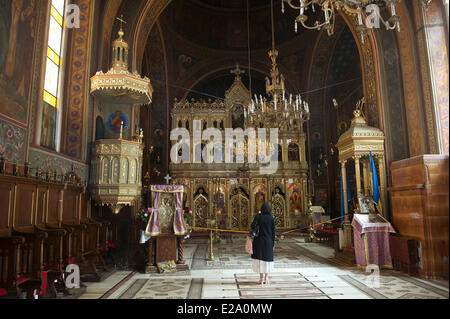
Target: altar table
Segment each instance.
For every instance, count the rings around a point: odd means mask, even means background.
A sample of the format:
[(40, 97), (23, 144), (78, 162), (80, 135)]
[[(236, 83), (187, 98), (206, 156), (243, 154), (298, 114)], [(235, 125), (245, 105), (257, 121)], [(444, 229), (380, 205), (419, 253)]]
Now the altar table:
[(369, 214), (354, 214), (352, 225), (354, 232), (354, 245), (356, 262), (358, 267), (364, 268), (368, 265), (377, 265), (381, 268), (392, 269), (392, 261), (390, 249), (390, 233), (395, 231), (390, 223), (379, 214), (377, 217), (379, 221), (375, 222), (369, 222)]
[[(311, 206), (310, 208), (310, 212), (312, 216), (313, 224), (316, 225), (322, 222), (322, 216), (325, 212), (325, 210), (320, 206)], [(315, 231), (316, 230), (324, 228), (323, 227), (323, 223), (322, 225), (314, 226)]]

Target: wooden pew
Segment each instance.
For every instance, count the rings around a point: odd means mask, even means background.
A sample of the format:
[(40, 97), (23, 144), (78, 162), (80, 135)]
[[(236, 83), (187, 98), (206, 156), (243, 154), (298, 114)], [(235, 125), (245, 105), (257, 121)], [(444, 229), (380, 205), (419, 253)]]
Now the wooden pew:
[[(41, 273), (43, 269), (43, 242), (47, 235), (45, 232), (35, 230), (33, 223), (37, 190), (36, 185), (28, 183), (26, 179), (9, 176), (0, 175), (0, 222), (0, 234), (2, 250), (2, 257), (3, 263), (2, 268), (5, 285), (8, 289), (16, 288), (20, 291), (26, 291), (27, 298), (33, 298), (33, 292), (40, 289), (41, 283)], [(15, 263), (10, 263), (12, 259)]]
[[(103, 271), (107, 271), (104, 259), (107, 253), (108, 230), (110, 223), (106, 221), (98, 221), (91, 218), (89, 206), (88, 205), (87, 194), (83, 193), (80, 198), (81, 216), (81, 223), (86, 225), (86, 247), (84, 256), (91, 270), (99, 268)], [(93, 279), (96, 280), (101, 280), (100, 276)]]
[[(61, 292), (67, 293), (64, 282), (63, 276), (65, 263), (63, 254), (64, 242), (64, 237), (69, 236), (69, 232), (61, 227), (58, 222), (58, 217), (60, 212), (59, 205), (62, 193), (63, 185), (50, 183), (40, 184), (38, 190), (36, 215), (35, 224), (35, 228), (48, 234), (47, 238), (44, 242), (44, 269), (47, 273), (48, 292), (47, 296), (52, 297), (56, 297), (58, 292), (56, 286), (59, 286)], [(54, 284), (56, 280), (57, 285)]]
[[(0, 201), (6, 205), (0, 206), (0, 238), (7, 238), (13, 236), (22, 236), (26, 241), (20, 245), (20, 251), (17, 266), (21, 278), (28, 278), (27, 283), (20, 284), (18, 288), (28, 287), (28, 293), (40, 288), (43, 271), (47, 277), (47, 297), (56, 297), (57, 291), (54, 284), (56, 279), (61, 291), (66, 292), (63, 277), (64, 267), (68, 264), (74, 262), (75, 257), (83, 254), (85, 225), (81, 225), (77, 222), (79, 197), (84, 188), (80, 186), (48, 182), (36, 179), (4, 175), (0, 175)], [(64, 225), (63, 214), (63, 207), (66, 207), (67, 215), (66, 221), (70, 224), (75, 215), (75, 226)], [(37, 282), (34, 286), (30, 284), (31, 278)], [(64, 192), (69, 188), (68, 194)]]
[[(64, 192), (63, 210), (61, 224), (63, 227), (71, 229), (70, 243), (67, 244), (68, 250), (71, 257), (80, 268), (83, 281), (100, 281), (101, 277), (97, 270), (97, 266), (103, 270), (106, 270), (105, 264), (103, 258), (107, 251), (106, 242), (106, 238), (108, 223), (93, 220), (90, 216), (90, 209), (87, 192), (84, 188), (72, 185), (66, 185)], [(76, 177), (72, 176), (67, 179), (76, 179)]]
[(65, 185), (64, 192), (64, 196), (61, 220), (61, 226), (68, 230), (69, 235), (64, 244), (66, 260), (67, 263), (72, 263), (77, 264), (80, 268), (81, 275), (91, 274), (95, 277), (97, 277), (96, 269), (90, 264), (86, 258), (87, 252), (87, 246), (86, 242), (87, 232), (87, 225), (81, 222), (81, 210), (82, 194), (84, 190), (72, 185)]
[(17, 291), (16, 284), (20, 277), (20, 251), (21, 247), (25, 242), (25, 237), (14, 236), (16, 237), (0, 237), (0, 289), (2, 290), (2, 294), (0, 294), (0, 297), (5, 297), (4, 294), (9, 295), (17, 295)]
[[(74, 263), (79, 266), (82, 274), (91, 274), (95, 280), (100, 280), (96, 267), (105, 268), (103, 257), (107, 251), (108, 222), (99, 222), (92, 219), (90, 213), (88, 195), (75, 174), (71, 173), (65, 177), (65, 183), (55, 183), (33, 178), (29, 178), (0, 174), (0, 266), (2, 285), (10, 290), (17, 288), (27, 291), (27, 297), (32, 299), (34, 290), (40, 290), (42, 273), (45, 272), (48, 278), (48, 290), (54, 298), (57, 292), (53, 281), (58, 281), (60, 287), (65, 290), (63, 278), (64, 267), (69, 264)], [(28, 279), (22, 282), (24, 278)]]

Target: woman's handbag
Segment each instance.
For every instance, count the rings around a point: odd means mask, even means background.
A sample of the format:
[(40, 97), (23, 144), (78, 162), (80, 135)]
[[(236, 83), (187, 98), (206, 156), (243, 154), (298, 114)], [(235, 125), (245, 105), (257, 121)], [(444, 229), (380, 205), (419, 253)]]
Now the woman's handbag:
[(252, 241), (252, 240), (248, 235), (246, 239), (246, 244), (245, 249), (248, 254), (253, 254)]
[(259, 225), (257, 219), (255, 222), (255, 227), (250, 231), (250, 235), (251, 239), (255, 239), (253, 238), (258, 237), (259, 233)]

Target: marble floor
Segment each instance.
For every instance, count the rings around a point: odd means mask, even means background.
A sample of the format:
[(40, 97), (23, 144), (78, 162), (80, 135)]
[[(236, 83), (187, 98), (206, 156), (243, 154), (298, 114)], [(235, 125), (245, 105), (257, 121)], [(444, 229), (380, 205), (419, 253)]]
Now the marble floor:
[(83, 299), (274, 299), (278, 298), (291, 299), (449, 299), (448, 281), (429, 281), (410, 276), (393, 270), (381, 270), (378, 279), (373, 275), (341, 263), (334, 258), (334, 250), (326, 245), (315, 243), (305, 243), (303, 238), (289, 238), (277, 243), (274, 250), (275, 260), (275, 270), (270, 276), (270, 283), (265, 285), (258, 284), (259, 275), (251, 271), (251, 259), (244, 249), (245, 241), (241, 236), (214, 245), (214, 261), (207, 261), (208, 249), (208, 240), (199, 238), (188, 240), (185, 245), (184, 256), (190, 270), (167, 274), (144, 274), (132, 271), (117, 271), (102, 282), (96, 283), (86, 283), (86, 292), (78, 298)]

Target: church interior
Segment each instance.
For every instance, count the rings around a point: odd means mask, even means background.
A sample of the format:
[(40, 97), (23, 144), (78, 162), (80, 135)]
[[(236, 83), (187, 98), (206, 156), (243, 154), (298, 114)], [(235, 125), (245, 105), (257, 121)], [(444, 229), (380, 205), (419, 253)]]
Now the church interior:
[[(0, 0), (0, 299), (449, 299), (449, 125), (448, 0)], [(269, 284), (261, 285), (251, 266), (251, 258), (245, 247), (251, 225), (264, 203), (269, 203), (275, 224), (274, 267)]]

